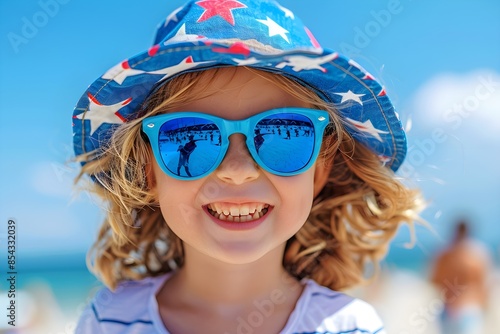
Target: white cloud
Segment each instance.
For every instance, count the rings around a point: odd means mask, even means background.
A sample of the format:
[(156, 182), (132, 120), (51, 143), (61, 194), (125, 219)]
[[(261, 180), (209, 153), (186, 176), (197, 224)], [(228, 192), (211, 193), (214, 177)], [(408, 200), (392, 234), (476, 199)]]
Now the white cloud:
[(500, 128), (500, 74), (492, 70), (483, 69), (464, 74), (450, 73), (441, 73), (428, 80), (414, 95), (410, 109), (415, 127), (423, 127), (428, 129), (441, 128), (445, 130), (459, 133), (473, 131), (471, 134), (482, 136), (498, 136)]

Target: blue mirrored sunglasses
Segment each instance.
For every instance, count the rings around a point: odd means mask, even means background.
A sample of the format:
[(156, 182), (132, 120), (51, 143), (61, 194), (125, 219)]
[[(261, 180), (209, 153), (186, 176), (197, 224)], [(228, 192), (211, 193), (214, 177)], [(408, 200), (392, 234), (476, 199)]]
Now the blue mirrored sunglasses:
[(215, 170), (223, 160), (229, 146), (229, 136), (236, 133), (243, 134), (246, 138), (246, 144), (252, 157), (259, 166), (270, 173), (282, 176), (290, 176), (299, 174), (305, 171), (313, 165), (317, 158), (320, 150), (324, 131), (329, 122), (329, 116), (326, 111), (313, 109), (299, 108), (281, 108), (263, 112), (243, 120), (228, 120), (208, 114), (193, 112), (177, 112), (148, 117), (142, 121), (142, 129), (149, 139), (154, 155), (163, 172), (174, 178), (184, 180), (195, 180), (206, 176)]

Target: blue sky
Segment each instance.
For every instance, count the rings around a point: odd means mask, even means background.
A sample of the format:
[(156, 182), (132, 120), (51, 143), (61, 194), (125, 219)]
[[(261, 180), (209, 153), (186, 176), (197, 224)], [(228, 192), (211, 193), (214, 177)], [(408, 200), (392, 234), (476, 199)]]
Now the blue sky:
[[(434, 1), (413, 0), (363, 1), (283, 0), (282, 4), (301, 17), (322, 45), (349, 55), (382, 81), (408, 129), (411, 160), (400, 175), (407, 183), (422, 188), (430, 204), (424, 215), (436, 232), (418, 228), (418, 242), (414, 250), (405, 250), (403, 245), (408, 239), (407, 229), (403, 229), (394, 242), (390, 257), (401, 262), (405, 256), (418, 256), (427, 260), (433, 249), (442, 246), (455, 217), (466, 214), (474, 223), (474, 232), (495, 251), (500, 239), (498, 225), (500, 194), (500, 176), (497, 153), (500, 146), (500, 46), (500, 2), (493, 0), (471, 1)], [(18, 251), (26, 258), (57, 254), (83, 254), (91, 244), (102, 216), (97, 203), (83, 194), (72, 196), (71, 185), (77, 166), (64, 164), (72, 157), (71, 118), (73, 108), (86, 87), (113, 65), (148, 48), (152, 42), (155, 26), (184, 2), (177, 0), (161, 1), (26, 0), (0, 2), (0, 72), (0, 151), (2, 155), (0, 201), (1, 221), (13, 218), (18, 222)]]

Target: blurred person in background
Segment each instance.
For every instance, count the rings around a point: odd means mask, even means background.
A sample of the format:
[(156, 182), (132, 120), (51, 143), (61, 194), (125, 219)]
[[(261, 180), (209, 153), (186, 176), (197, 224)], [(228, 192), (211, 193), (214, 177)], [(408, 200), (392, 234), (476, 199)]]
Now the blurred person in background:
[(455, 227), (454, 236), (449, 246), (438, 254), (431, 273), (431, 281), (439, 290), (444, 306), (441, 316), (441, 328), (443, 334), (470, 334), (483, 333), (484, 327), (484, 314), (488, 299), (488, 280), (491, 268), (490, 254), (485, 246), (480, 242), (470, 237), (469, 225), (466, 220), (459, 220)]

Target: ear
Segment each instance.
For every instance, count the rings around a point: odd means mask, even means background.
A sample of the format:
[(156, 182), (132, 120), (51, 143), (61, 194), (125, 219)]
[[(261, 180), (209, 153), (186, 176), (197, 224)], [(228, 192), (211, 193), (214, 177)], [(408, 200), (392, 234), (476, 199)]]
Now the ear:
[(321, 191), (324, 187), (328, 181), (329, 176), (333, 166), (333, 162), (327, 162), (323, 159), (322, 158), (317, 161), (315, 166), (314, 181), (314, 197), (316, 197)]

